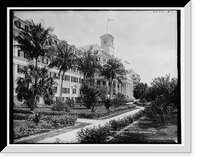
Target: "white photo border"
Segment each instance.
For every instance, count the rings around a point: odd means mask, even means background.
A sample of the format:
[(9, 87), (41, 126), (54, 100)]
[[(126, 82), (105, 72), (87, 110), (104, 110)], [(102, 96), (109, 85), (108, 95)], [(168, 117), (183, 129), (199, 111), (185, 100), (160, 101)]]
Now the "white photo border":
[[(181, 121), (182, 133), (181, 131), (182, 139), (182, 144), (163, 144), (165, 145), (160, 144), (156, 145), (156, 144), (110, 144), (53, 144), (9, 144), (9, 108), (10, 100), (9, 102), (10, 93), (9, 95), (10, 89), (9, 84), (7, 84), (7, 145), (2, 151), (3, 153), (18, 152), (22, 153), (23, 152), (52, 152), (57, 153), (55, 152), (81, 153), (85, 152), (86, 153), (92, 153), (96, 152), (107, 153), (120, 153), (118, 152), (125, 153), (131, 152), (140, 153), (146, 153), (150, 152), (159, 153), (179, 153), (177, 152), (184, 153), (191, 153), (191, 116), (192, 112), (191, 95), (191, 80), (192, 76), (191, 69), (191, 60), (192, 62), (191, 53), (191, 1), (189, 1), (184, 7), (162, 8), (157, 7), (153, 8), (148, 8), (148, 10), (164, 10), (168, 9), (179, 10), (181, 11), (181, 110)], [(10, 61), (9, 54), (10, 48), (9, 43), (10, 33), (7, 29), (7, 71), (9, 72), (10, 64), (9, 59)], [(19, 9), (17, 8), (7, 7), (7, 25), (8, 29), (10, 28), (9, 19), (9, 13), (11, 9)], [(132, 7), (128, 8), (126, 7), (125, 9), (137, 10), (144, 9), (139, 7), (136, 8)], [(123, 6), (122, 8), (105, 8), (108, 9), (117, 9), (124, 10)], [(10, 73), (7, 73), (7, 80), (9, 80)], [(33, 8), (25, 8), (28, 9), (35, 9)], [(57, 9), (55, 8), (48, 8), (51, 9)], [(99, 9), (98, 7), (93, 9)], [(92, 9), (90, 8), (84, 8), (87, 9)]]

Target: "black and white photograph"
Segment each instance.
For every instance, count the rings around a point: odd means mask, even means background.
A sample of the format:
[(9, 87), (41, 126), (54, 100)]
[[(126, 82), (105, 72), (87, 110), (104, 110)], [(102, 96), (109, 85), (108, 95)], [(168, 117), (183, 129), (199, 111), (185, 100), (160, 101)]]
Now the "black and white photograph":
[(73, 146), (118, 146), (122, 145), (135, 146), (182, 146), (187, 142), (183, 139), (185, 115), (182, 102), (183, 93), (182, 91), (183, 81), (182, 69), (183, 63), (181, 40), (181, 20), (181, 10), (175, 9), (107, 9), (85, 8), (87, 9), (71, 8), (56, 9), (24, 8), (11, 8), (9, 12), (9, 21), (10, 83), (9, 134), (9, 144), (15, 146), (22, 145), (42, 145), (51, 147), (60, 145)]

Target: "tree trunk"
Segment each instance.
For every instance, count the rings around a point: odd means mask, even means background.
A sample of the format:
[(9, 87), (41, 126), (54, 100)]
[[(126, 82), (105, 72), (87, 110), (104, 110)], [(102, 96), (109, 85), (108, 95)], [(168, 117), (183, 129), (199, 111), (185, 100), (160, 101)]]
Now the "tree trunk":
[[(32, 94), (32, 95), (29, 102), (29, 106), (31, 111), (33, 111), (34, 110), (36, 105), (35, 106), (36, 94)], [(36, 63), (35, 61), (35, 67), (37, 73), (38, 67), (38, 62), (37, 61), (38, 57), (35, 58)], [(36, 74), (35, 79), (35, 84), (37, 88), (37, 83), (38, 79)]]
[(28, 105), (29, 108), (30, 106), (30, 111), (33, 111), (34, 110), (36, 105), (35, 104), (36, 95), (34, 94), (33, 94), (28, 102), (29, 102)]
[(60, 101), (62, 101), (62, 91), (63, 81), (63, 77), (65, 73), (64, 70), (62, 75), (61, 73), (60, 82)]
[(111, 79), (110, 92), (110, 100), (112, 98), (112, 94), (113, 86), (113, 79)]

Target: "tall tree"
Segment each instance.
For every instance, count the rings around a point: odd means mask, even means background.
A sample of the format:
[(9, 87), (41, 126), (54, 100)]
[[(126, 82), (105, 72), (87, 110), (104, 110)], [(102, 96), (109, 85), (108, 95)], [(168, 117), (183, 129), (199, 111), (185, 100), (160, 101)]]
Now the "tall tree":
[(141, 98), (139, 99), (141, 99), (145, 97), (145, 93), (147, 92), (148, 88), (148, 84), (144, 83), (138, 83), (134, 89), (134, 97), (137, 99)]
[(35, 59), (35, 62), (36, 70), (38, 65), (37, 66), (39, 56), (44, 56), (47, 51), (46, 41), (47, 41), (49, 36), (53, 30), (53, 28), (49, 27), (48, 28), (44, 28), (41, 23), (37, 24), (35, 24), (33, 20), (31, 21), (26, 21), (27, 25), (28, 23), (29, 30), (22, 30), (13, 38), (17, 41), (17, 45), (16, 46), (21, 49), (24, 53), (26, 53), (28, 59), (30, 60)]
[(61, 74), (60, 81), (60, 102), (62, 99), (62, 91), (63, 81), (66, 71), (70, 70), (71, 68), (75, 66), (77, 60), (77, 56), (75, 50), (75, 46), (71, 45), (68, 45), (66, 41), (61, 41), (57, 46), (53, 46), (49, 48), (48, 53), (48, 55), (50, 59), (50, 64), (47, 66), (50, 68), (56, 67), (59, 71), (59, 77)]
[[(24, 76), (21, 76), (16, 79), (17, 85), (16, 89), (15, 90), (17, 94), (17, 99), (20, 101), (25, 101), (26, 105), (33, 111), (36, 106), (37, 102), (35, 101), (40, 97), (38, 96), (43, 96), (44, 100), (51, 97), (54, 94), (53, 91), (52, 87), (54, 83), (53, 78), (49, 77), (48, 74), (48, 69), (45, 67), (42, 68), (38, 67), (36, 68), (34, 65), (30, 64), (29, 65), (19, 69), (19, 73), (20, 73)], [(37, 82), (35, 82), (35, 78), (37, 78)]]
[[(47, 51), (47, 49), (46, 42), (48, 37), (53, 30), (53, 28), (49, 27), (48, 28), (44, 28), (41, 23), (37, 24), (34, 23), (34, 21), (26, 21), (26, 22), (28, 26), (28, 30), (20, 30), (17, 34), (13, 36), (14, 38), (17, 42), (16, 46), (25, 53), (28, 60), (31, 60), (35, 59), (35, 69), (32, 64), (32, 68), (35, 71), (32, 71), (36, 74), (30, 73), (32, 74), (29, 76), (33, 75), (34, 81), (32, 81), (33, 83), (31, 87), (32, 87), (34, 92), (37, 91), (39, 83), (40, 77), (39, 73), (38, 75), (37, 75), (40, 71), (41, 69), (39, 68), (38, 70), (38, 60), (39, 56), (44, 56)], [(29, 80), (26, 79), (26, 77), (24, 78), (25, 79), (19, 78), (17, 82), (19, 89), (15, 92), (20, 93), (19, 96), (21, 95), (21, 89), (20, 86), (23, 83), (21, 82), (22, 80), (25, 85), (27, 81), (29, 85)], [(30, 103), (34, 103), (37, 96), (41, 94), (41, 93), (36, 94), (32, 93), (27, 93), (30, 95), (31, 95)], [(30, 104), (31, 109), (34, 109), (35, 106), (33, 106)], [(31, 69), (30, 66), (29, 69)], [(20, 97), (17, 98), (20, 99)], [(31, 91), (26, 91), (29, 92)]]
[(88, 50), (80, 51), (78, 52), (80, 52), (80, 56), (78, 60), (78, 70), (83, 74), (84, 78), (84, 82), (86, 82), (86, 80), (90, 80), (90, 82), (93, 78), (94, 80), (94, 75), (98, 73), (100, 71), (101, 67), (101, 66), (96, 55), (98, 52), (99, 51), (94, 51), (92, 50), (93, 46), (91, 46)]
[(114, 79), (118, 81), (121, 85), (122, 83), (121, 78), (122, 78), (126, 75), (126, 71), (123, 64), (121, 62), (118, 58), (112, 58), (105, 64), (104, 64), (100, 75), (104, 76), (105, 78), (111, 82), (110, 91), (110, 98), (112, 97), (113, 91), (112, 93), (113, 87), (113, 81)]

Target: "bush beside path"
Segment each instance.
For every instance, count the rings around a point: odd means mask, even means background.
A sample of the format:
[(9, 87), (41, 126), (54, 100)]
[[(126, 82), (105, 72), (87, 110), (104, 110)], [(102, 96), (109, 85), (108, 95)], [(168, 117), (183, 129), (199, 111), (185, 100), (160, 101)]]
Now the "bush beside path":
[[(75, 129), (69, 132), (63, 133), (53, 137), (44, 139), (44, 140), (37, 141), (37, 143), (78, 143), (77, 134), (82, 129), (92, 128), (96, 126), (102, 126), (109, 122), (110, 121), (116, 119), (118, 120), (123, 118), (129, 115), (134, 115), (145, 109), (142, 107), (137, 107), (138, 109), (133, 110), (116, 116), (108, 119), (99, 120), (95, 120), (87, 119), (81, 120), (79, 121), (86, 122), (92, 123), (91, 124), (81, 128)], [(92, 122), (93, 120), (93, 124)]]

